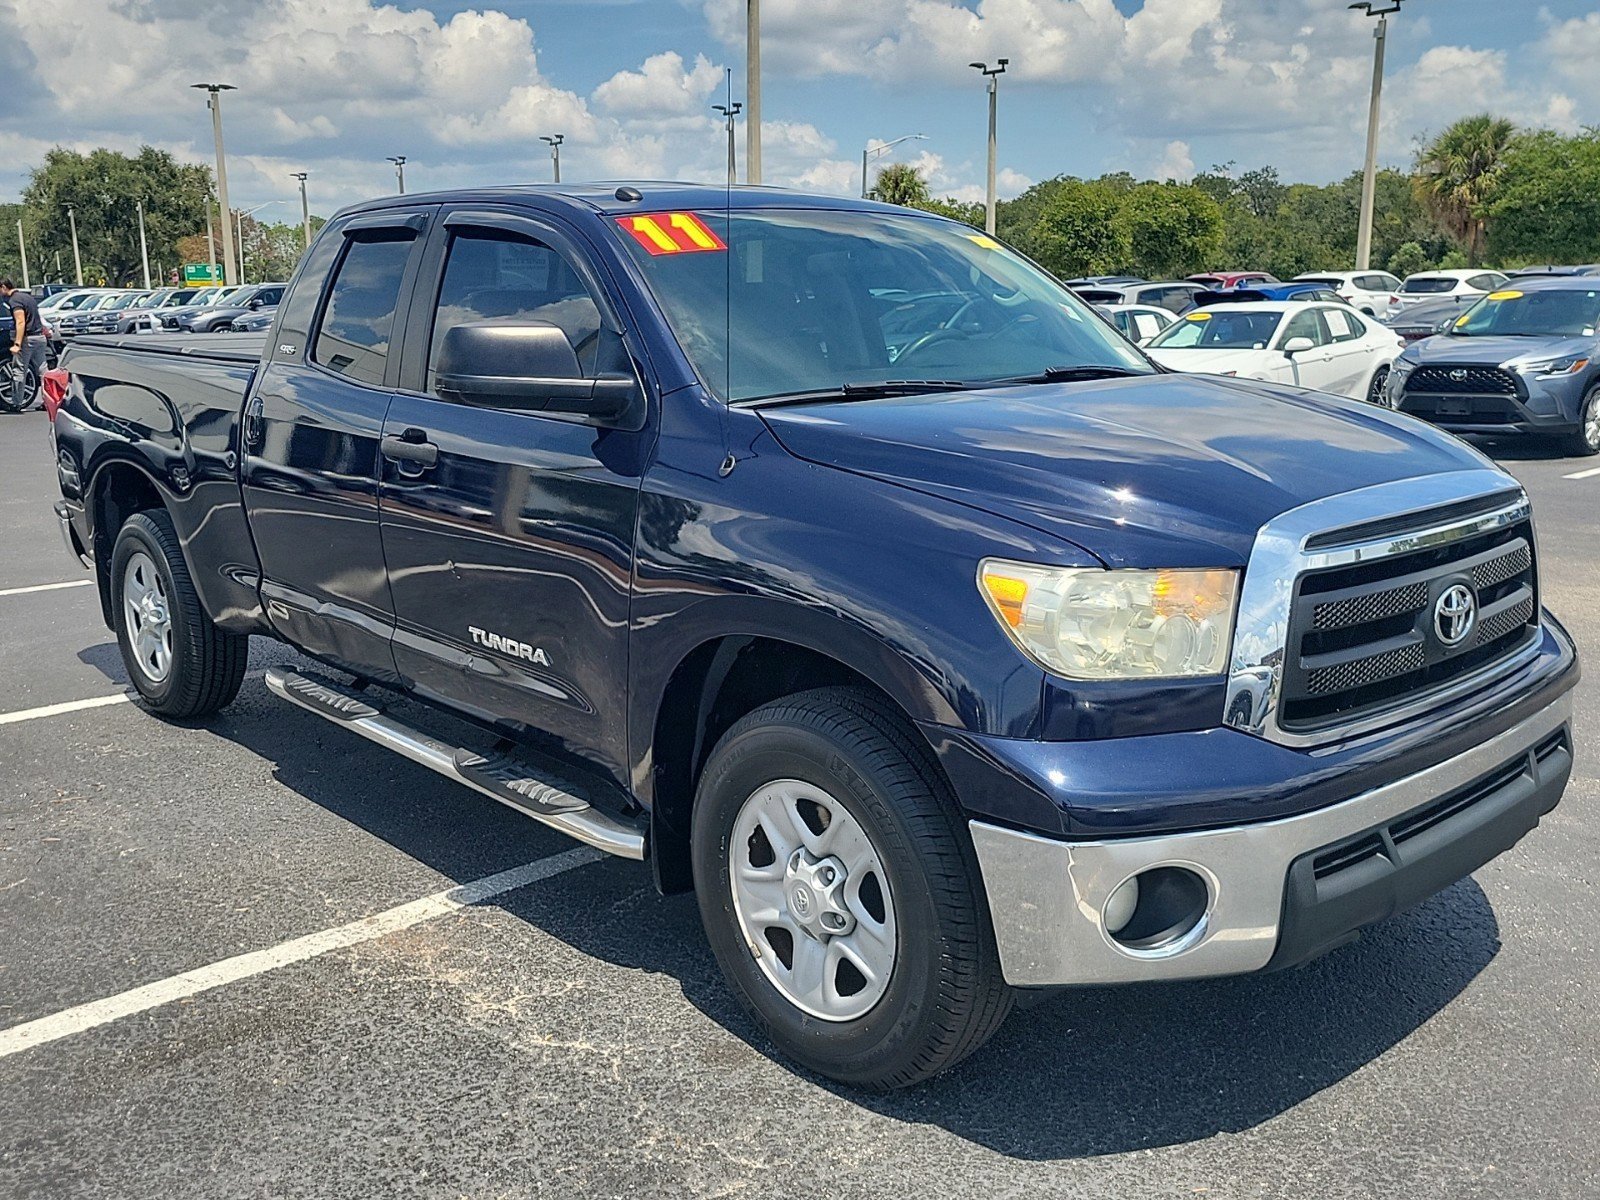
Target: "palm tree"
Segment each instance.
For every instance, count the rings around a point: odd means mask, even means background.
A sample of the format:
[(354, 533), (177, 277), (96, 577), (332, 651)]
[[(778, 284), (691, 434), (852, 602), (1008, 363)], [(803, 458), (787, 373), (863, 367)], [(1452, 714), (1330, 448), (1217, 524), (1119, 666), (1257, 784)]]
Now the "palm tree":
[(919, 207), (930, 201), (930, 191), (927, 183), (918, 169), (910, 164), (894, 163), (886, 166), (878, 172), (869, 195), (872, 199), (908, 207)]
[(1485, 209), (1495, 192), (1507, 149), (1517, 134), (1513, 122), (1482, 114), (1458, 120), (1419, 152), (1414, 183), (1419, 200), (1448, 231), (1466, 246), (1470, 264), (1477, 265), (1483, 253), (1486, 231)]

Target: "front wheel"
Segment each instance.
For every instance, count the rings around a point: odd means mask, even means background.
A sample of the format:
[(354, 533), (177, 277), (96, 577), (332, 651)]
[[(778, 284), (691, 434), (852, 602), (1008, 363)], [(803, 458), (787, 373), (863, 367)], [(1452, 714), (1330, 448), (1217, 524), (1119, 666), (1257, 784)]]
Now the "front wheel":
[(219, 629), (204, 611), (179, 548), (179, 539), (168, 515), (161, 510), (134, 513), (117, 533), (110, 566), (114, 624), (120, 648), (132, 682), (147, 706), (164, 717), (191, 718), (209, 715), (231, 702), (240, 690), (248, 659), (248, 638)]
[(27, 368), (21, 382), (21, 389), (19, 393), (17, 374), (9, 363), (0, 366), (0, 410), (16, 413), (24, 412), (41, 394), (39, 374), (32, 368)]
[(1387, 394), (1387, 384), (1391, 369), (1388, 365), (1382, 365), (1377, 368), (1370, 382), (1367, 394), (1368, 402), (1384, 407), (1391, 407)]
[(692, 858), (699, 906), (712, 949), (739, 1001), (784, 1053), (815, 1071), (845, 1083), (885, 1088), (906, 1086), (936, 1075), (979, 1047), (999, 1026), (1010, 1007), (975, 861), (959, 816), (928, 754), (881, 703), (868, 693), (843, 688), (812, 691), (767, 705), (736, 723), (716, 746), (701, 777), (692, 824)]
[(1600, 452), (1600, 384), (1588, 391), (1580, 410), (1578, 427), (1563, 439), (1565, 452), (1571, 456), (1592, 456)]

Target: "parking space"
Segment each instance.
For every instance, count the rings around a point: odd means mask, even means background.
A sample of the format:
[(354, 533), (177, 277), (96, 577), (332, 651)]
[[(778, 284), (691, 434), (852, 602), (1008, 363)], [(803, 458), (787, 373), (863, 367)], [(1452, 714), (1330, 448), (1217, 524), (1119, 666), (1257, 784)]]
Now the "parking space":
[[(127, 681), (92, 587), (16, 590), (85, 579), (64, 554), (49, 506), (55, 490), (42, 413), (0, 420), (0, 967), (0, 1197), (748, 1196), (1595, 1196), (1600, 1181), (1600, 951), (1590, 933), (1600, 915), (1600, 684), (1586, 679), (1578, 695), (1578, 773), (1563, 805), (1510, 855), (1312, 966), (1279, 975), (1062, 994), (1017, 1012), (990, 1045), (945, 1078), (893, 1097), (855, 1093), (797, 1072), (777, 1058), (728, 997), (702, 936), (692, 897), (658, 898), (643, 865), (571, 855), (575, 843), (269, 696), (258, 671), (293, 654), (258, 642), (241, 699), (218, 717), (188, 726), (161, 722), (122, 698)], [(1536, 503), (1546, 597), (1585, 648), (1600, 647), (1595, 526), (1600, 476), (1537, 445), (1485, 446), (1526, 483)], [(527, 882), (464, 907), (437, 898), (459, 886), (541, 862)], [(215, 964), (219, 974), (161, 1004), (136, 990)], [(22, 1045), (16, 1032), (59, 1015), (49, 1039)], [(103, 706), (34, 713), (93, 699)], [(114, 998), (117, 1016), (85, 1007)]]

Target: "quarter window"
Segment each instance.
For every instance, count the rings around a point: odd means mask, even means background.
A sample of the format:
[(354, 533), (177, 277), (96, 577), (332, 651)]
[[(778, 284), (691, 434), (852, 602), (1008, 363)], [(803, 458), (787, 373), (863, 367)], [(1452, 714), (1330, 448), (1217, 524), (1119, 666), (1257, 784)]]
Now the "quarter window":
[(326, 369), (367, 384), (380, 385), (384, 382), (396, 309), (413, 239), (408, 230), (405, 237), (379, 240), (350, 240), (330, 289), (328, 299), (314, 343), (314, 361)]

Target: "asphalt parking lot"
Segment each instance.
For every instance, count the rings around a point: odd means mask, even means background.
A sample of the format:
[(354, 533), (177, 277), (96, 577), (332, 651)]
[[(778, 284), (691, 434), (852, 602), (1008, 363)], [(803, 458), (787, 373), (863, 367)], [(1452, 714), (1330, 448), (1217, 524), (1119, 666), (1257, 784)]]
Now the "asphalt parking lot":
[[(1578, 771), (1562, 806), (1513, 852), (1439, 896), (1309, 967), (1280, 975), (1064, 994), (1017, 1013), (987, 1048), (942, 1080), (896, 1096), (860, 1095), (804, 1075), (773, 1057), (724, 992), (689, 898), (659, 899), (643, 866), (573, 852), (574, 843), (267, 695), (258, 670), (293, 654), (258, 641), (240, 701), (216, 718), (190, 726), (161, 723), (124, 698), (126, 676), (86, 575), (66, 558), (49, 507), (55, 488), (43, 414), (0, 419), (0, 1197), (234, 1197), (813, 1196), (1589, 1197), (1600, 1193), (1600, 785), (1600, 683), (1593, 667), (1578, 696)], [(1541, 445), (1492, 446), (1535, 498), (1546, 597), (1591, 656), (1600, 654), (1598, 507), (1600, 462), (1556, 459)], [(450, 889), (490, 877), (477, 904)], [(199, 984), (184, 974), (218, 964)]]

